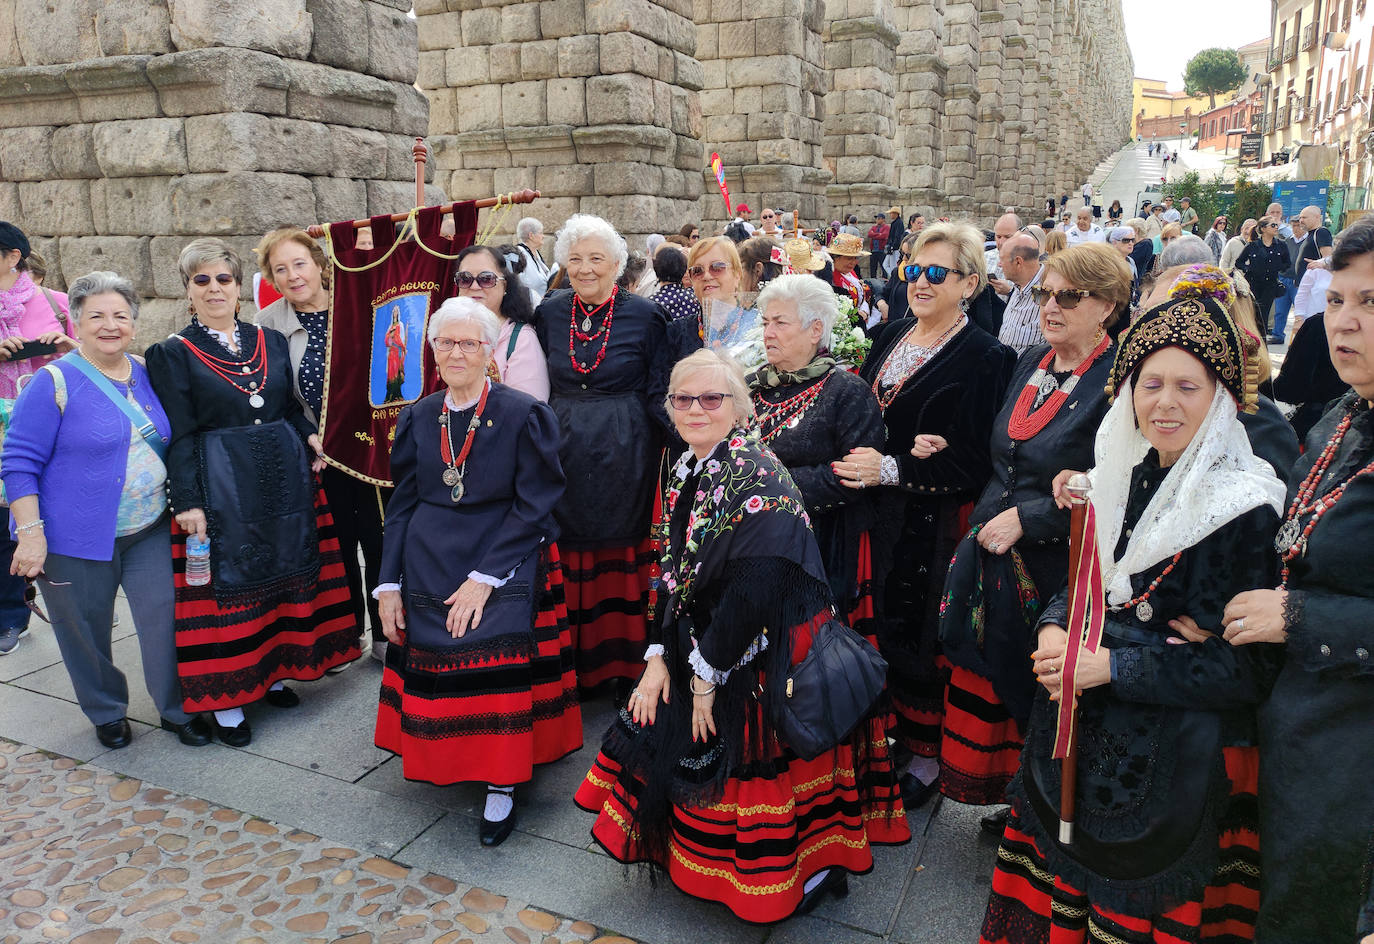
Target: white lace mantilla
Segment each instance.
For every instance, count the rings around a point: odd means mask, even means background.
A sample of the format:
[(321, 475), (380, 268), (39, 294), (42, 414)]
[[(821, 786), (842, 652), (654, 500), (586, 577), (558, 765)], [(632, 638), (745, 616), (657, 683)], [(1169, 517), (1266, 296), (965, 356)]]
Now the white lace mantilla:
[(1124, 523), (1133, 469), (1147, 454), (1151, 446), (1136, 426), (1131, 382), (1124, 382), (1098, 431), (1095, 443), (1096, 467), (1089, 473), (1092, 483), (1091, 498), (1096, 511), (1099, 548), (1108, 605), (1121, 606), (1132, 598), (1130, 578), (1197, 544), (1224, 525), (1255, 508), (1266, 504), (1281, 513), (1286, 488), (1269, 464), (1255, 456), (1243, 425), (1238, 421), (1235, 400), (1221, 384), (1217, 384), (1214, 399), (1196, 435), (1166, 475), (1132, 531), (1120, 562), (1113, 557)]

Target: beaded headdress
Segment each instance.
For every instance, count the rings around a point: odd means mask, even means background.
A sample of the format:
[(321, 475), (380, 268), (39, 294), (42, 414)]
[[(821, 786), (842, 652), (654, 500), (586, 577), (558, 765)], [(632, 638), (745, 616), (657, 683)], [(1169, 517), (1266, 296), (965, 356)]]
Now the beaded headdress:
[(1201, 360), (1233, 396), (1240, 410), (1253, 413), (1257, 408), (1257, 390), (1250, 380), (1241, 334), (1226, 307), (1209, 294), (1198, 297), (1173, 298), (1148, 310), (1127, 328), (1119, 340), (1119, 348), (1106, 388), (1107, 396), (1111, 399), (1150, 354), (1167, 347), (1179, 347)]

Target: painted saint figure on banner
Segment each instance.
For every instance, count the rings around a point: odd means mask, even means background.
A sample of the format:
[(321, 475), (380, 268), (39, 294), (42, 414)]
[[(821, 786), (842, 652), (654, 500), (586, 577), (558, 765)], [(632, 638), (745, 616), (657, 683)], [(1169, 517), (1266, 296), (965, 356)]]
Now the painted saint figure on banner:
[(422, 343), (429, 298), (424, 292), (392, 298), (374, 309), (374, 325), (369, 396), (373, 408), (387, 404), (412, 402), (423, 393)]

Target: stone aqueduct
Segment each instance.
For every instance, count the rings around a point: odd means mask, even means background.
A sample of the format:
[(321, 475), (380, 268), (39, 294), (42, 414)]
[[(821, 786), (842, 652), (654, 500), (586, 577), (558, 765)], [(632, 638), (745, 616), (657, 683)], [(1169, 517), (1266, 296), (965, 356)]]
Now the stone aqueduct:
[(185, 316), (175, 254), (192, 235), (220, 235), (246, 251), (271, 225), (335, 220), (403, 209), (414, 203), (412, 138), (429, 137), (430, 200), (476, 198), (532, 186), (543, 192), (532, 213), (554, 225), (575, 211), (602, 213), (630, 237), (675, 230), (685, 221), (719, 222), (725, 210), (705, 162), (719, 151), (735, 201), (797, 208), (806, 222), (900, 206), (988, 220), (1005, 204), (1039, 208), (1046, 196), (1079, 187), (1089, 170), (1129, 135), (1131, 64), (1118, 0), (416, 0), (370, 0), (0, 0), (0, 218), (18, 221), (52, 264), (52, 285), (94, 268), (112, 268), (132, 278), (145, 298), (143, 337), (154, 338)]

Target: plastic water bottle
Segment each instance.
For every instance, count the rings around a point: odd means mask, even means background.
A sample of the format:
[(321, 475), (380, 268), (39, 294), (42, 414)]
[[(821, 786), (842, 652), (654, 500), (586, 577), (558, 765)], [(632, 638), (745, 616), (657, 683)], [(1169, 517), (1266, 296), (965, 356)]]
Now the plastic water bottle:
[(186, 539), (186, 560), (185, 573), (187, 586), (205, 586), (211, 582), (210, 563), (210, 543), (208, 538), (200, 538), (193, 534)]

